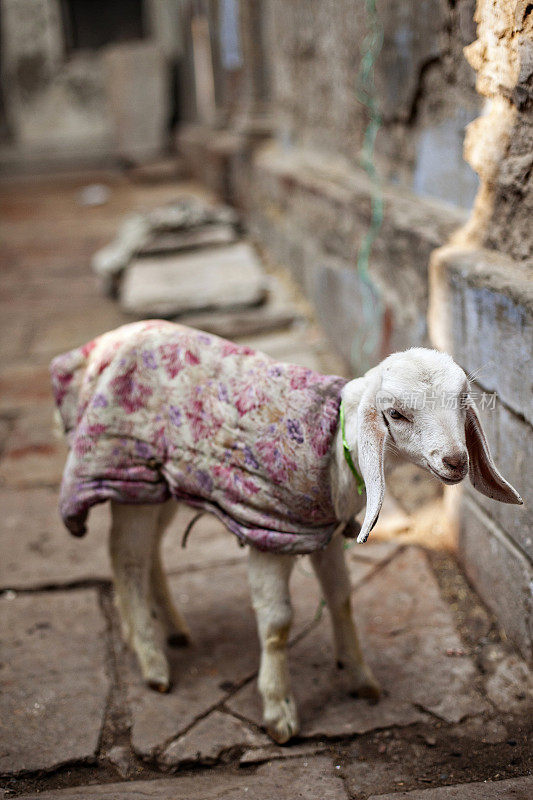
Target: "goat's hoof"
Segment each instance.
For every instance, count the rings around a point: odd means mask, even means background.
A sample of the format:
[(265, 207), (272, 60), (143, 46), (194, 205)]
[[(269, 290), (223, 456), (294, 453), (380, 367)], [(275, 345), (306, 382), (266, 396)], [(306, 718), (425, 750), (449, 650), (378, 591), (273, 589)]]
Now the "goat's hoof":
[(161, 693), (168, 693), (170, 690), (170, 681), (162, 681), (155, 679), (148, 679), (147, 682), (148, 687), (152, 689)]
[(168, 662), (164, 654), (158, 650), (154, 650), (147, 652), (137, 652), (143, 678), (145, 682), (149, 687), (162, 693), (168, 692), (170, 688), (170, 679)]
[(191, 637), (187, 633), (181, 632), (174, 632), (176, 633), (169, 634), (167, 638), (167, 642), (170, 647), (177, 648), (185, 647), (191, 645)]
[(299, 726), (294, 699), (291, 697), (287, 697), (280, 701), (268, 704), (271, 706), (265, 712), (265, 726), (268, 733), (273, 740), (278, 744), (285, 744), (293, 737), (297, 735), (299, 731)]
[(381, 688), (369, 669), (358, 670), (351, 675), (350, 688), (350, 694), (355, 697), (362, 698), (377, 702), (381, 695)]

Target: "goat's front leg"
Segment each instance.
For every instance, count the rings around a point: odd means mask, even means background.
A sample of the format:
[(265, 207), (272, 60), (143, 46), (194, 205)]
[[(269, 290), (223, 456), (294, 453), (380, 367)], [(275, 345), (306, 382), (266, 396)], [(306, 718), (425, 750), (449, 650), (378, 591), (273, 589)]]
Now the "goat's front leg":
[(264, 723), (271, 737), (280, 744), (284, 743), (297, 733), (299, 728), (295, 702), (291, 692), (286, 649), (292, 618), (292, 610), (289, 591), (289, 579), (294, 563), (294, 557), (264, 553), (251, 547), (249, 559), (249, 575), (253, 606), (255, 611), (261, 647), (261, 660), (258, 681), (259, 691), (262, 697)]
[(335, 536), (329, 545), (323, 550), (311, 554), (312, 565), (319, 581), (330, 613), (336, 649), (338, 667), (347, 669), (351, 691), (359, 696), (377, 700), (380, 695), (380, 687), (363, 657), (352, 615), (351, 604), (351, 585), (344, 557), (342, 536)]
[(158, 505), (127, 505), (111, 502), (112, 518), (110, 549), (115, 590), (115, 597), (122, 624), (123, 635), (136, 654), (144, 680), (153, 688), (163, 692), (168, 691), (170, 683), (168, 662), (164, 650), (164, 634), (163, 629), (153, 610), (155, 602), (151, 586), (151, 574), (153, 557), (157, 543), (160, 509)]

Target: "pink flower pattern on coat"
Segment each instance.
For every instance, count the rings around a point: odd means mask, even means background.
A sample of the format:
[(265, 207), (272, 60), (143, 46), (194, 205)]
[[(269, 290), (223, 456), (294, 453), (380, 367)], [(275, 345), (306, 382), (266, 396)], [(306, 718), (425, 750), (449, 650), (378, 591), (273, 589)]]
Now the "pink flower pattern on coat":
[(163, 321), (149, 321), (127, 325), (103, 335), (83, 347), (55, 358), (51, 368), (55, 397), (71, 447), (61, 486), (60, 507), (64, 522), (71, 531), (81, 536), (90, 507), (110, 499), (130, 503), (158, 503), (171, 496), (215, 514), (244, 542), (273, 552), (306, 553), (327, 545), (337, 522), (332, 504), (329, 477), (329, 452), (338, 423), (339, 394), (346, 381), (338, 376), (324, 376), (303, 367), (277, 362), (261, 353), (205, 333)]

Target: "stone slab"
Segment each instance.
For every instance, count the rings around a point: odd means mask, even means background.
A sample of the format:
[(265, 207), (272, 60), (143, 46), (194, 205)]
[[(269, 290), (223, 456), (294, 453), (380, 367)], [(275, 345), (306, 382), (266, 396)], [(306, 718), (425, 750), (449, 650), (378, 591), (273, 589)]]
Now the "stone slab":
[(522, 714), (524, 718), (533, 718), (533, 676), (525, 664), (517, 655), (511, 654), (503, 657), (496, 667), (493, 673), (486, 681), (486, 688), (487, 696), (500, 712)]
[[(124, 315), (116, 305), (111, 303), (108, 299), (96, 298), (91, 302), (84, 296), (83, 309), (77, 308), (73, 310), (63, 309), (60, 315), (55, 314), (37, 323), (29, 350), (31, 354), (41, 360), (45, 358), (50, 360), (57, 355), (71, 350), (90, 341), (97, 336), (122, 325), (130, 320)], [(49, 378), (46, 386), (51, 387)]]
[(242, 800), (243, 796), (249, 800), (271, 800), (275, 797), (283, 798), (287, 796), (287, 787), (290, 787), (291, 797), (312, 800), (347, 800), (341, 779), (334, 769), (329, 757), (319, 756), (314, 758), (275, 762), (261, 766), (255, 772), (221, 773), (198, 772), (192, 775), (149, 781), (138, 781), (76, 787), (61, 790), (22, 795), (19, 800), (142, 800), (177, 800), (183, 798), (201, 798), (205, 800)]
[[(81, 539), (71, 536), (59, 517), (57, 489), (41, 488), (20, 490), (4, 488), (0, 490), (0, 504), (3, 512), (0, 521), (0, 534), (3, 545), (3, 557), (0, 561), (0, 588), (22, 589), (58, 586), (86, 580), (110, 580), (111, 572), (108, 551), (108, 541), (110, 522), (110, 510), (108, 502), (94, 507), (89, 516), (87, 535)], [(166, 570), (171, 573), (204, 568), (245, 559), (247, 550), (238, 546), (237, 539), (212, 515), (204, 515), (191, 530), (185, 550), (181, 545), (184, 529), (196, 512), (181, 505), (163, 540), (163, 562)]]
[(258, 664), (258, 650), (254, 619), (249, 599), (245, 565), (213, 568), (207, 572), (193, 572), (172, 578), (171, 585), (176, 605), (183, 613), (191, 630), (193, 645), (187, 648), (169, 649), (169, 655), (172, 689), (168, 695), (158, 694), (143, 685), (136, 661), (131, 656), (126, 659), (124, 675), (132, 718), (131, 737), (134, 751), (142, 757), (152, 757), (155, 751), (189, 728), (197, 718), (222, 701), (228, 691), (253, 673)]
[(173, 231), (154, 231), (139, 250), (137, 255), (142, 257), (159, 255), (221, 245), (231, 244), (238, 238), (234, 226), (226, 224), (213, 224), (189, 230)]
[(75, 591), (17, 596), (8, 593), (0, 597), (0, 613), (2, 621), (3, 655), (0, 673), (0, 773), (11, 773), (44, 769), (48, 770), (71, 761), (94, 758), (97, 751), (109, 687), (105, 663), (105, 623), (98, 606), (98, 597), (94, 590)]
[(220, 759), (223, 754), (237, 748), (243, 748), (267, 746), (270, 741), (266, 735), (255, 732), (250, 727), (228, 714), (214, 711), (196, 725), (192, 729), (176, 740), (165, 750), (159, 759), (159, 763), (165, 767), (175, 767), (181, 764), (200, 763), (213, 763)]
[(375, 792), (378, 786), (383, 791), (401, 791), (402, 782), (404, 786), (413, 780), (412, 772), (413, 768), (411, 764), (407, 764), (402, 761), (398, 762), (392, 761), (389, 754), (384, 753), (382, 758), (375, 758), (370, 760), (354, 758), (350, 759), (349, 763), (343, 765), (342, 772), (350, 797), (359, 798), (367, 798), (370, 793)]
[(54, 430), (54, 405), (50, 398), (48, 401), (33, 404), (19, 413), (13, 423), (5, 444), (3, 456), (0, 462), (0, 485), (15, 488), (26, 488), (34, 486), (52, 486), (60, 483), (68, 448), (65, 441), (61, 435)]
[(305, 743), (295, 745), (291, 743), (290, 747), (278, 746), (274, 744), (270, 740), (268, 746), (254, 748), (244, 751), (239, 762), (241, 766), (253, 765), (280, 759), (303, 757), (312, 757), (324, 752), (327, 748), (327, 743)]
[(232, 312), (206, 312), (198, 314), (188, 314), (179, 318), (179, 322), (188, 326), (209, 332), (230, 340), (267, 333), (283, 328), (287, 328), (303, 318), (292, 307), (273, 308), (269, 305), (264, 305), (257, 308)]
[(533, 776), (525, 776), (501, 781), (487, 781), (461, 784), (454, 786), (447, 786), (407, 792), (397, 792), (390, 794), (373, 795), (367, 800), (397, 800), (403, 796), (409, 800), (530, 800), (533, 792)]
[[(143, 686), (135, 659), (129, 656), (125, 659), (124, 671), (132, 714), (132, 741), (135, 751), (142, 757), (152, 756), (156, 751), (178, 737), (212, 708), (221, 702), (245, 681), (254, 675), (260, 663), (255, 620), (251, 607), (245, 564), (228, 565), (177, 575), (170, 579), (176, 605), (183, 613), (191, 630), (193, 642), (191, 647), (169, 651), (173, 688), (169, 694), (161, 695)], [(291, 639), (297, 638), (313, 626), (317, 619), (325, 618), (320, 591), (307, 559), (299, 559), (290, 580), (294, 611), (294, 622), (291, 632)], [(351, 566), (352, 580), (358, 584), (375, 566), (368, 562), (355, 562)], [(256, 691), (254, 683), (250, 690), (255, 699)], [(234, 746), (242, 742), (239, 736)]]
[(469, 578), (479, 594), (493, 612), (504, 628), (509, 638), (513, 641), (528, 662), (533, 656), (533, 600), (531, 596), (531, 588), (533, 577), (533, 568), (525, 556), (473, 500), (466, 496), (461, 499), (461, 527), (459, 541), (459, 555)]
[(25, 362), (17, 362), (3, 369), (0, 373), (0, 412), (11, 413), (34, 404), (39, 404), (51, 400), (51, 389), (48, 365), (30, 365)]
[(304, 324), (305, 316), (305, 310), (302, 303), (295, 300), (294, 293), (279, 276), (268, 274), (268, 293), (266, 302), (261, 306), (253, 309), (230, 312), (206, 312), (198, 314), (191, 314), (181, 317), (179, 321), (187, 325), (214, 333), (230, 340), (261, 335), (294, 325), (295, 323)]
[(207, 309), (235, 308), (259, 304), (266, 295), (266, 280), (258, 259), (253, 249), (247, 243), (239, 243), (231, 246), (205, 249), (199, 252), (133, 260), (124, 277), (120, 291), (120, 306), (128, 313), (145, 316), (172, 316), (191, 311)]
[(287, 332), (275, 332), (261, 336), (247, 336), (242, 341), (254, 349), (265, 353), (276, 360), (301, 365), (320, 372), (319, 354), (316, 345), (316, 332), (312, 329), (305, 328)]
[[(468, 657), (452, 658), (446, 655), (462, 648), (448, 608), (441, 597), (434, 577), (422, 552), (415, 548), (406, 548), (354, 591), (353, 603), (364, 651), (384, 691), (383, 699), (376, 705), (370, 705), (367, 701), (349, 698), (343, 680), (344, 675), (333, 668), (326, 626), (323, 619), (291, 650), (290, 664), (296, 698), (299, 706), (303, 736), (337, 736), (364, 732), (393, 725), (403, 726), (428, 719), (424, 710), (450, 722), (459, 720), (488, 706), (471, 686), (476, 670)], [(254, 686), (248, 685), (230, 699), (228, 706), (232, 711), (258, 724), (261, 718), (258, 698)]]

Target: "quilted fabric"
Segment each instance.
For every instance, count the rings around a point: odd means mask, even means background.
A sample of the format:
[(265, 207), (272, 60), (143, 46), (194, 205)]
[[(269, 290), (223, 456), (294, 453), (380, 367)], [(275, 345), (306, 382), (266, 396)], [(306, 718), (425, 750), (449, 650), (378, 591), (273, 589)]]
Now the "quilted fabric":
[(124, 326), (53, 360), (51, 370), (55, 398), (71, 446), (61, 486), (60, 509), (66, 526), (77, 535), (85, 533), (85, 522), (90, 506), (111, 499), (125, 503), (158, 503), (171, 496), (215, 514), (244, 542), (272, 552), (307, 553), (328, 544), (337, 522), (331, 501), (329, 475), (330, 446), (336, 430), (343, 378), (322, 375), (304, 367), (277, 362), (264, 354), (205, 333), (163, 321), (147, 321)]

